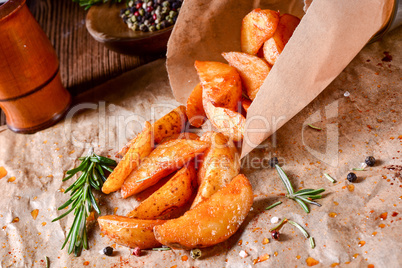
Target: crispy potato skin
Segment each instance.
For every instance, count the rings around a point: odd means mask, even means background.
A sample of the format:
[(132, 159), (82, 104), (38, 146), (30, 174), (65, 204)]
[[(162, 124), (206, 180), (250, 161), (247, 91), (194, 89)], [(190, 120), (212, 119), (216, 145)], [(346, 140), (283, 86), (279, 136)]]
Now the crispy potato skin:
[(200, 138), (197, 134), (190, 132), (184, 132), (177, 134), (173, 134), (173, 135), (165, 138), (159, 143), (162, 144), (169, 141), (177, 139), (197, 140)]
[(203, 141), (193, 140), (175, 139), (177, 140), (172, 140), (160, 145), (155, 149), (151, 153), (148, 157), (143, 160), (139, 167), (130, 174), (121, 188), (121, 194), (124, 199), (134, 194), (138, 193), (155, 184), (162, 178), (168, 175), (174, 171), (180, 168), (193, 159), (196, 155), (201, 153), (209, 147), (209, 143)]
[(188, 99), (187, 98), (186, 112), (188, 120), (192, 126), (196, 127), (200, 127), (204, 122), (206, 118), (206, 115), (203, 107), (202, 100), (202, 87), (200, 83), (193, 89), (193, 90), (190, 95)]
[(246, 217), (253, 203), (253, 193), (252, 188), (248, 180), (244, 175), (240, 174), (233, 179), (229, 184), (219, 190), (208, 199), (202, 202), (192, 209), (188, 211), (180, 218), (169, 220), (165, 223), (154, 227), (154, 233), (157, 240), (162, 244), (177, 249), (185, 249), (202, 248), (212, 246), (226, 240), (236, 232)]
[(270, 65), (274, 65), (278, 57), (281, 53), (300, 21), (300, 19), (292, 15), (288, 14), (283, 14), (280, 18), (277, 29), (272, 37), (265, 42), (263, 47), (264, 57)]
[(199, 186), (196, 196), (191, 207), (192, 209), (201, 202), (209, 198), (217, 191), (229, 183), (235, 176), (239, 174), (240, 168), (240, 158), (234, 143), (226, 138), (222, 133), (213, 133), (211, 140), (211, 146), (204, 152), (203, 161), (198, 171), (197, 178)]
[(154, 139), (155, 143), (160, 143), (163, 138), (171, 136), (175, 134), (181, 133), (184, 129), (187, 121), (186, 112), (186, 106), (179, 106), (155, 122), (153, 126), (153, 131)]
[[(155, 143), (159, 143), (165, 138), (171, 136), (175, 134), (180, 134), (185, 127), (187, 120), (186, 114), (186, 110), (185, 106), (179, 106), (158, 120), (152, 125), (152, 129), (153, 141)], [(138, 135), (131, 140), (117, 153), (116, 152), (116, 157), (122, 157), (126, 154), (129, 149), (136, 141), (139, 135)]]
[(243, 83), (244, 87), (246, 88), (247, 94), (251, 100), (254, 100), (261, 86), (265, 80), (270, 71), (270, 67), (264, 60), (252, 55), (246, 53), (236, 52), (229, 52), (227, 53), (222, 53), (222, 56), (228, 61), (230, 65), (236, 68), (239, 73)]
[(251, 100), (244, 98), (242, 98), (241, 102), (242, 106), (245, 111), (246, 112), (247, 112), (252, 102)]
[(150, 154), (152, 150), (151, 137), (151, 125), (149, 122), (145, 122), (145, 126), (143, 131), (139, 134), (135, 141), (130, 147), (128, 151), (113, 171), (109, 176), (103, 185), (102, 192), (106, 194), (119, 190), (130, 173), (137, 168), (139, 164), (142, 159)]
[(102, 216), (98, 218), (98, 222), (100, 226), (101, 231), (105, 234), (111, 239), (118, 244), (132, 248), (138, 247), (142, 249), (147, 249), (160, 246), (161, 245), (155, 238), (153, 231), (153, 227), (164, 223), (164, 220), (143, 220), (133, 219), (121, 216), (108, 215), (106, 216)]
[(241, 51), (253, 55), (257, 54), (258, 51), (265, 41), (272, 37), (277, 27), (279, 20), (279, 12), (274, 11), (270, 10), (262, 10), (258, 8), (252, 11), (243, 18), (241, 29)]
[(189, 163), (175, 174), (170, 180), (145, 200), (136, 208), (134, 210), (127, 214), (127, 217), (133, 218), (154, 220), (155, 219), (169, 219), (179, 208), (184, 206), (191, 198), (196, 189), (196, 172), (194, 167), (194, 163)]
[(226, 137), (234, 141), (240, 141), (243, 139), (243, 135), (245, 127), (246, 120), (244, 116), (239, 113), (232, 111), (228, 109), (219, 107), (214, 107), (211, 102), (207, 102), (205, 106), (205, 110), (208, 118), (211, 122), (213, 126), (217, 128), (219, 132), (223, 133)]
[(235, 68), (230, 66), (227, 64), (219, 62), (207, 61), (196, 61), (195, 64), (196, 69), (201, 82), (202, 90), (202, 100), (205, 111), (205, 102), (211, 102), (214, 106), (226, 108), (233, 111), (237, 111), (237, 106), (242, 94), (242, 88), (240, 76)]

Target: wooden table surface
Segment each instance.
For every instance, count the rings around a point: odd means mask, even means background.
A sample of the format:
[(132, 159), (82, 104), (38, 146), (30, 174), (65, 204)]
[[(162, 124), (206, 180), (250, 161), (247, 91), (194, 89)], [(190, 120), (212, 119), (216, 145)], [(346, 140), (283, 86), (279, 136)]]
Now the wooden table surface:
[[(42, 28), (50, 40), (58, 56), (60, 64), (60, 71), (63, 84), (74, 96), (123, 73), (156, 59), (156, 57), (147, 55), (137, 57), (122, 55), (109, 50), (93, 39), (86, 29), (85, 24), (86, 11), (76, 3), (71, 0), (27, 0), (27, 5)], [(5, 116), (1, 112), (0, 121), (0, 125), (5, 124)]]

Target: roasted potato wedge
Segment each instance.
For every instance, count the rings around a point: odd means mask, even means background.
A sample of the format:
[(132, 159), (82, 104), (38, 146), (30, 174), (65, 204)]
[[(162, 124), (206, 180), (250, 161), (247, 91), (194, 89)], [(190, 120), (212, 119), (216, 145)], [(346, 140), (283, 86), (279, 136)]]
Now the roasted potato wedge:
[(198, 140), (200, 138), (197, 134), (190, 132), (184, 132), (177, 134), (172, 134), (174, 135), (165, 138), (159, 143), (162, 144), (168, 141), (178, 139), (196, 140)]
[(222, 133), (213, 133), (210, 140), (211, 146), (204, 152), (203, 161), (198, 171), (197, 179), (199, 186), (196, 196), (191, 207), (191, 209), (203, 201), (209, 198), (217, 191), (230, 182), (235, 176), (239, 174), (240, 168), (240, 160), (238, 152), (232, 140), (228, 140)]
[[(179, 106), (158, 120), (152, 125), (152, 129), (153, 141), (155, 143), (160, 143), (163, 139), (172, 135), (181, 133), (185, 128), (187, 120), (186, 114), (186, 110), (185, 106)], [(130, 147), (135, 143), (138, 135), (131, 140), (117, 153), (116, 152), (116, 157), (123, 157), (127, 152)]]
[(243, 19), (241, 29), (241, 51), (253, 55), (257, 54), (260, 48), (268, 39), (272, 37), (277, 27), (279, 20), (279, 12), (274, 11), (270, 10), (262, 10), (258, 8), (246, 15)]
[(118, 164), (111, 174), (109, 175), (102, 188), (102, 192), (106, 194), (119, 190), (130, 173), (138, 167), (142, 159), (150, 154), (152, 150), (151, 135), (151, 125), (149, 122), (145, 122), (145, 126), (143, 131), (139, 134), (135, 141), (130, 147), (128, 151), (123, 158)]
[(205, 110), (208, 118), (211, 122), (214, 127), (218, 129), (218, 131), (224, 134), (228, 138), (234, 141), (240, 141), (243, 139), (243, 135), (245, 127), (246, 120), (244, 116), (239, 113), (232, 111), (228, 109), (219, 107), (214, 107), (211, 102), (207, 102), (205, 106)]
[(186, 112), (186, 106), (179, 106), (155, 122), (153, 126), (153, 134), (155, 143), (160, 143), (163, 138), (171, 136), (171, 135), (180, 133), (184, 130), (187, 121)]
[(132, 219), (127, 217), (111, 215), (103, 216), (98, 218), (98, 222), (100, 226), (101, 231), (105, 234), (112, 240), (118, 244), (132, 248), (138, 247), (142, 249), (147, 249), (160, 246), (161, 244), (156, 240), (153, 232), (153, 228), (158, 225), (162, 224), (166, 221), (162, 220), (146, 220)]
[(248, 180), (244, 175), (240, 174), (234, 178), (229, 184), (219, 190), (208, 199), (202, 202), (192, 209), (188, 211), (182, 216), (176, 219), (169, 220), (165, 223), (154, 227), (154, 233), (157, 240), (162, 244), (177, 249), (185, 249), (202, 248), (212, 246), (226, 240), (236, 232), (246, 217), (253, 203), (253, 193), (251, 185)]
[(168, 175), (174, 171), (182, 167), (196, 156), (196, 155), (201, 153), (209, 147), (209, 143), (203, 141), (193, 140), (175, 139), (177, 140), (172, 140), (160, 145), (152, 151), (150, 155), (143, 160), (138, 168), (131, 173), (125, 181), (121, 188), (121, 194), (124, 199), (132, 195), (140, 192), (158, 182), (162, 178)]
[(183, 207), (192, 197), (196, 187), (196, 174), (193, 162), (185, 166), (180, 170), (165, 184), (145, 200), (136, 208), (134, 210), (127, 214), (127, 217), (133, 218), (154, 220), (152, 219), (167, 219), (181, 207)]
[(252, 102), (251, 100), (244, 98), (242, 98), (241, 102), (242, 106), (245, 111), (246, 112), (247, 112)]
[(188, 120), (191, 125), (195, 127), (200, 127), (204, 122), (206, 118), (206, 115), (203, 107), (202, 100), (202, 87), (200, 83), (193, 89), (193, 90), (188, 99), (187, 98), (186, 112)]
[(246, 89), (248, 97), (252, 100), (254, 100), (256, 95), (268, 74), (271, 68), (264, 60), (252, 55), (246, 53), (236, 52), (230, 52), (226, 53), (222, 53), (222, 56), (228, 61), (230, 65), (236, 68), (239, 73), (242, 80), (243, 84)]
[(224, 63), (208, 61), (196, 61), (195, 64), (196, 69), (201, 82), (202, 90), (202, 100), (205, 111), (205, 102), (211, 102), (216, 107), (222, 107), (233, 111), (237, 111), (237, 106), (242, 94), (242, 88), (240, 76), (235, 68)]
[(270, 65), (274, 65), (276, 61), (278, 56), (282, 53), (282, 51), (298, 25), (300, 21), (300, 19), (292, 15), (288, 14), (283, 14), (280, 18), (278, 26), (273, 36), (266, 41), (263, 46), (264, 57)]

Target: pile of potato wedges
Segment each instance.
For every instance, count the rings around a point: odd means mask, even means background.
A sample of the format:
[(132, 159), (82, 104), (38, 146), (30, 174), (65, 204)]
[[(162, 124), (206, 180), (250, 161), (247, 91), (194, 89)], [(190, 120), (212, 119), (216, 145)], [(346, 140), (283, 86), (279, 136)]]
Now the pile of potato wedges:
[[(189, 249), (209, 247), (224, 241), (236, 232), (246, 217), (253, 203), (253, 192), (250, 182), (240, 171), (240, 161), (238, 149), (235, 144), (243, 139), (246, 112), (257, 94), (267, 75), (293, 33), (299, 22), (298, 18), (288, 14), (279, 15), (277, 11), (255, 9), (243, 19), (241, 33), (241, 52), (229, 52), (221, 54), (230, 64), (210, 61), (196, 61), (195, 65), (200, 81), (188, 98), (187, 105), (178, 107), (152, 124), (146, 122), (143, 130), (116, 154), (122, 159), (103, 185), (102, 191), (107, 194), (120, 190), (122, 198), (128, 198), (145, 190), (167, 177), (168, 181), (125, 216), (110, 215), (99, 217), (98, 221), (102, 232), (117, 243), (128, 247), (146, 249), (164, 245), (176, 249)], [(200, 136), (188, 130), (190, 125), (195, 128), (201, 127), (208, 119), (215, 131), (207, 131)]]

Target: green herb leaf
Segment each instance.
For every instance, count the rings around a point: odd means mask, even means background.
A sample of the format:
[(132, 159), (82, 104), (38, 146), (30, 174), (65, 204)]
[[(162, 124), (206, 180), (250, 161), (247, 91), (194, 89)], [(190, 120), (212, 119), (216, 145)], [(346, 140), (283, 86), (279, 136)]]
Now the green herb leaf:
[(367, 171), (363, 168), (352, 168), (352, 170), (357, 171)]
[(152, 248), (153, 251), (167, 251), (172, 249), (168, 247), (162, 247), (160, 248)]
[(301, 196), (297, 196), (296, 199), (299, 199), (303, 201), (304, 202), (316, 205), (317, 206), (321, 207), (321, 204), (318, 203), (313, 201), (309, 200), (308, 199)]
[(298, 228), (303, 234), (306, 238), (309, 238), (309, 234), (307, 232), (302, 226), (295, 222), (291, 220), (288, 220), (288, 224), (289, 223), (294, 226)]
[(66, 172), (66, 174), (70, 174), (62, 180), (64, 181), (69, 179), (78, 172), (82, 173), (75, 182), (70, 185), (64, 193), (71, 191), (70, 195), (70, 199), (57, 209), (63, 209), (70, 205), (72, 206), (69, 210), (53, 220), (53, 222), (59, 220), (74, 211), (74, 220), (70, 229), (62, 246), (62, 250), (69, 241), (68, 253), (71, 254), (73, 251), (76, 256), (80, 255), (83, 249), (88, 249), (88, 239), (86, 225), (86, 220), (92, 209), (93, 209), (99, 214), (101, 213), (100, 209), (92, 192), (93, 189), (100, 190), (101, 186), (106, 178), (104, 178), (104, 170), (112, 172), (113, 170), (109, 167), (117, 163), (115, 161), (107, 158), (96, 155), (92, 147), (87, 157), (83, 157), (77, 158), (82, 162), (78, 167)]
[(318, 130), (322, 130), (322, 128), (317, 127), (311, 124), (308, 124), (308, 126), (314, 129)]
[(314, 195), (319, 194), (325, 191), (325, 189), (323, 188), (319, 188), (321, 189), (313, 190), (305, 191), (301, 193), (295, 194), (292, 196), (299, 196), (310, 195)]
[(283, 202), (279, 201), (271, 205), (264, 209), (267, 210), (271, 209), (281, 204)]
[(285, 173), (280, 166), (276, 164), (275, 167), (279, 175), (287, 190), (290, 195), (292, 195), (294, 192), (293, 188), (290, 181)]
[(324, 175), (327, 179), (333, 183), (337, 182), (329, 175), (330, 174), (324, 173), (324, 174)]
[(315, 242), (313, 237), (310, 237), (309, 239), (311, 248), (314, 249), (315, 247)]
[(308, 206), (301, 200), (297, 198), (293, 199), (298, 203), (299, 203), (299, 204), (307, 214), (308, 213), (310, 212)]

